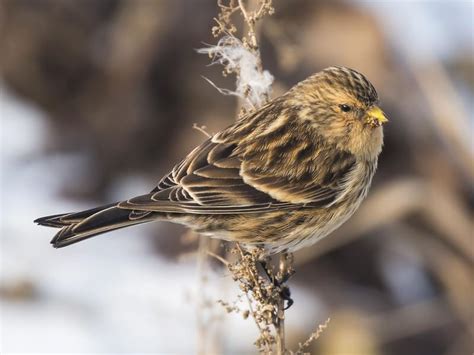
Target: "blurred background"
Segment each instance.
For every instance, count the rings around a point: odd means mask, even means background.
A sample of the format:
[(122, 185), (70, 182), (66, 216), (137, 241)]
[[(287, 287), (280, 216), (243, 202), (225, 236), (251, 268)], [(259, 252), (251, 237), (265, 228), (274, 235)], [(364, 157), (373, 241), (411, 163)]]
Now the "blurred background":
[[(48, 244), (55, 231), (33, 225), (32, 221), (39, 216), (83, 209), (146, 192), (182, 157), (206, 137), (191, 126), (206, 125), (209, 132), (217, 132), (235, 120), (236, 98), (222, 96), (200, 76), (208, 77), (221, 87), (234, 88), (234, 78), (222, 78), (220, 66), (208, 67), (209, 59), (194, 50), (216, 41), (209, 32), (217, 12), (216, 0), (1, 0), (0, 5), (1, 251), (0, 317), (0, 352), (66, 352), (241, 353), (256, 352), (252, 344), (258, 334), (252, 321), (226, 314), (215, 300), (235, 300), (235, 289), (224, 270), (206, 271), (205, 281), (193, 255), (197, 242), (182, 227), (161, 223), (118, 231), (57, 251)], [(275, 76), (274, 96), (313, 73), (331, 65), (344, 65), (361, 71), (375, 84), (390, 122), (385, 128), (385, 144), (371, 193), (356, 215), (332, 236), (296, 254), (297, 273), (290, 282), (295, 303), (288, 313), (287, 333), (293, 349), (330, 316), (329, 326), (310, 350), (312, 354), (435, 354), (453, 355), (474, 353), (473, 224), (473, 104), (474, 82), (472, 1), (364, 1), (274, 0), (275, 15), (264, 20), (259, 32), (264, 66)]]

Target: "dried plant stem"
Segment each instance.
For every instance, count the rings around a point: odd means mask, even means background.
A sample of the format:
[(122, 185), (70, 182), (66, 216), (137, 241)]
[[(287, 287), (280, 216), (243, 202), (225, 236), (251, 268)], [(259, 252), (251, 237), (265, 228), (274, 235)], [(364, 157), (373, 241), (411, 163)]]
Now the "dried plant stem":
[[(248, 302), (248, 303), (250, 314), (252, 314), (252, 318), (253, 318), (258, 329), (260, 334), (263, 334), (263, 330), (256, 318), (255, 314), (256, 314), (254, 310), (252, 305), (252, 301), (249, 296), (247, 292), (245, 295)], [(267, 354), (271, 354), (271, 348), (269, 344), (265, 342), (264, 347), (264, 353)]]
[[(248, 302), (250, 312), (260, 333), (260, 338), (255, 342), (261, 353), (270, 354), (286, 354), (285, 341), (285, 322), (284, 324), (285, 299), (282, 295), (282, 288), (280, 284), (287, 276), (285, 271), (292, 268), (285, 263), (293, 261), (284, 254), (279, 265), (283, 267), (276, 274), (272, 268), (265, 269), (270, 280), (266, 280), (258, 273), (257, 264), (261, 263), (264, 253), (263, 249), (255, 249), (250, 252), (244, 251), (241, 246), (237, 244), (235, 250), (240, 259), (234, 264), (230, 265), (229, 269), (233, 274), (235, 280), (240, 283), (240, 287), (244, 292)], [(273, 336), (269, 326), (273, 326), (275, 331)]]
[(258, 50), (258, 45), (254, 27), (255, 21), (253, 18), (250, 18), (244, 5), (242, 0), (238, 0), (239, 7), (242, 14), (248, 27), (248, 31), (250, 42), (251, 49)]
[(227, 267), (228, 267), (229, 263), (227, 260), (220, 256), (209, 250), (207, 250), (207, 254), (212, 257), (221, 262)]
[(305, 353), (305, 349), (309, 347), (311, 343), (318, 339), (323, 332), (327, 327), (330, 321), (330, 317), (324, 323), (319, 325), (317, 329), (312, 333), (310, 335), (305, 342), (301, 343), (299, 343), (298, 350), (294, 352), (290, 350), (290, 355), (299, 355), (310, 354), (306, 352)]
[(213, 136), (206, 131), (206, 126), (202, 125), (203, 126), (200, 126), (196, 123), (193, 124), (193, 129), (194, 129), (200, 132), (206, 136), (207, 138), (211, 138)]
[(209, 247), (209, 242), (210, 242), (208, 238), (199, 238), (199, 243), (197, 257), (198, 279), (198, 289), (196, 313), (197, 327), (197, 354), (206, 354), (206, 341), (208, 338), (206, 323), (204, 315), (205, 309), (203, 306), (205, 302), (205, 288), (207, 268), (207, 255)]
[[(283, 297), (280, 297), (278, 304), (277, 312), (277, 316), (275, 321), (277, 348), (277, 354), (286, 354), (285, 339), (285, 301)], [(280, 257), (279, 266), (279, 270), (277, 276), (281, 283), (282, 287), (286, 287), (285, 284), (286, 280), (289, 279), (294, 272), (293, 265), (294, 259), (292, 253), (283, 253)]]
[(279, 355), (283, 355), (286, 353), (285, 336), (285, 325), (284, 304), (284, 300), (281, 298), (278, 303), (277, 316), (275, 322), (275, 327), (277, 331), (276, 334), (276, 346), (277, 354)]

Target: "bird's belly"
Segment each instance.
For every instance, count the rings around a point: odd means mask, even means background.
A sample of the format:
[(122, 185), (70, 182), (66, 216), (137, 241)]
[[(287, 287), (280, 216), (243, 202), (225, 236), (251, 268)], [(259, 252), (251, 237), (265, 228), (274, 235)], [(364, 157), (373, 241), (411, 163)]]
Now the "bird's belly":
[(287, 242), (280, 245), (276, 244), (272, 249), (271, 253), (276, 253), (285, 250), (292, 252), (312, 245), (328, 235), (339, 227), (350, 218), (355, 211), (355, 209), (351, 211), (336, 211), (327, 212), (322, 215), (318, 214), (309, 218), (306, 227), (296, 229), (285, 238)]
[(329, 234), (345, 222), (355, 211), (360, 203), (354, 203), (351, 208), (334, 207), (325, 209), (310, 209), (291, 211), (284, 211), (258, 214), (234, 215), (182, 216), (178, 221), (174, 215), (173, 221), (186, 225), (198, 233), (219, 239), (253, 245), (263, 245), (270, 255), (283, 251), (288, 251), (292, 252), (315, 243)]

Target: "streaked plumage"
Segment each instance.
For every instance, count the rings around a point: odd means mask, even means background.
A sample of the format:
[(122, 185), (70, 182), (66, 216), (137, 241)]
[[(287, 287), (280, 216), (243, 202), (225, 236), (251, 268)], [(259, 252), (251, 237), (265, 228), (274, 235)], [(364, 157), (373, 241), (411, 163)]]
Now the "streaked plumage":
[(313, 243), (333, 231), (352, 215), (366, 195), (377, 166), (377, 159), (382, 147), (383, 136), (381, 124), (387, 120), (377, 105), (378, 97), (374, 88), (362, 74), (348, 68), (332, 67), (310, 77), (294, 87), (284, 95), (271, 101), (257, 111), (246, 116), (198, 146), (148, 193), (128, 200), (82, 212), (44, 217), (34, 221), (42, 225), (61, 228), (51, 242), (56, 247), (62, 247), (111, 230), (160, 219), (164, 219), (186, 225), (198, 232), (214, 237), (253, 245), (258, 244), (264, 245), (270, 253), (286, 250), (291, 251)]

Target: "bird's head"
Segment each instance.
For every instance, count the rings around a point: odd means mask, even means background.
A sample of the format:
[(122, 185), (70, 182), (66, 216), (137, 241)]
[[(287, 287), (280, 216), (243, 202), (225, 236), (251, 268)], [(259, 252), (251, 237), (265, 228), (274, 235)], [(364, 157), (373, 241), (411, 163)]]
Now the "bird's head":
[(303, 81), (292, 90), (292, 97), (299, 101), (305, 120), (309, 120), (316, 131), (326, 139), (340, 148), (361, 157), (372, 158), (378, 156), (381, 150), (383, 142), (383, 136), (382, 125), (389, 121), (378, 105), (379, 101), (377, 91), (364, 75), (354, 70), (343, 67), (330, 67)]

